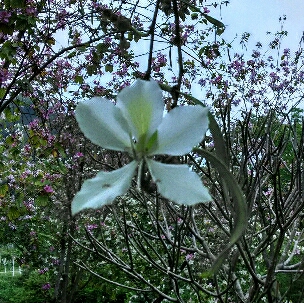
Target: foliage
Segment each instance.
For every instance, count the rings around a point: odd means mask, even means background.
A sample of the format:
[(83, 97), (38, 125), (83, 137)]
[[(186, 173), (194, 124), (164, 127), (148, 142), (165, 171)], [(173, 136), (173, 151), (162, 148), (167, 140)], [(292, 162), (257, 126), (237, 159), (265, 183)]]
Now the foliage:
[(24, 275), (19, 275), (14, 277), (6, 275), (0, 275), (0, 298), (1, 302), (10, 303), (8, 302), (20, 303), (33, 302), (37, 303), (41, 302), (46, 302), (50, 297), (47, 291), (43, 290), (40, 286), (45, 284), (45, 278), (38, 275), (38, 273), (32, 272), (30, 276)]

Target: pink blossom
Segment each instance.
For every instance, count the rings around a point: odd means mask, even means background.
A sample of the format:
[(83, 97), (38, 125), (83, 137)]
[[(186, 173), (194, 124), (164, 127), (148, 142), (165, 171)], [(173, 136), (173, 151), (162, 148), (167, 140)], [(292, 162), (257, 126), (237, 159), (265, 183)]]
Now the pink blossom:
[(5, 69), (1, 68), (0, 71), (0, 82), (2, 83), (6, 82), (9, 78), (10, 75), (7, 69)]
[(47, 193), (53, 193), (54, 191), (50, 185), (45, 185), (44, 187), (44, 191)]
[(220, 75), (210, 81), (212, 84), (219, 84), (221, 82), (222, 78), (222, 76)]
[(86, 227), (88, 231), (90, 231), (97, 228), (99, 226), (96, 224), (89, 224), (91, 225), (87, 225)]
[(291, 49), (287, 48), (286, 49), (285, 48), (283, 52), (285, 56), (288, 56), (290, 54), (290, 50)]
[(42, 269), (39, 269), (38, 272), (40, 274), (44, 274), (50, 270), (48, 269), (50, 268), (46, 267)]
[(78, 152), (74, 155), (74, 159), (76, 159), (80, 158), (84, 156), (83, 153), (79, 152)]
[(179, 217), (177, 220), (177, 222), (178, 224), (182, 224), (183, 223), (183, 219)]
[(51, 287), (50, 283), (47, 283), (43, 285), (42, 288), (44, 290), (49, 290)]
[(11, 13), (7, 11), (0, 11), (0, 21), (3, 23), (8, 23), (9, 21), (9, 17), (11, 17)]
[(187, 254), (186, 257), (187, 262), (188, 261), (193, 259), (194, 258), (194, 254)]
[(35, 119), (31, 121), (28, 126), (30, 130), (33, 130), (37, 128), (39, 123), (39, 120), (37, 119)]
[(59, 265), (60, 264), (60, 260), (58, 259), (53, 259), (52, 262), (53, 265)]

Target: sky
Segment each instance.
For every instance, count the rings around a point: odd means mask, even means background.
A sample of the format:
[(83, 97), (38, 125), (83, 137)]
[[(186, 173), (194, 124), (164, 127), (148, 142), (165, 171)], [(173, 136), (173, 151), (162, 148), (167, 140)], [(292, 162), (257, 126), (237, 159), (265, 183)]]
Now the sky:
[(231, 0), (228, 5), (223, 7), (220, 13), (218, 9), (214, 9), (210, 8), (210, 15), (215, 17), (213, 11), (227, 27), (223, 36), (229, 40), (234, 38), (236, 34), (240, 35), (244, 32), (249, 32), (251, 35), (252, 46), (258, 41), (265, 45), (270, 42), (270, 37), (265, 33), (268, 31), (275, 33), (281, 29), (281, 26), (279, 22), (279, 17), (286, 15), (286, 19), (283, 30), (287, 30), (289, 33), (282, 47), (285, 48), (289, 48), (293, 51), (297, 50), (304, 31), (304, 0)]

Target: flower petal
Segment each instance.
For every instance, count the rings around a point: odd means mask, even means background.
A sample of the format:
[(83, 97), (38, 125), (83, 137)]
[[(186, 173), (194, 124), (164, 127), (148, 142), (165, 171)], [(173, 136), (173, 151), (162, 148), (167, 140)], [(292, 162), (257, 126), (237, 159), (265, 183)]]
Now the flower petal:
[(140, 140), (144, 140), (144, 142), (140, 142), (144, 145), (149, 138), (155, 131), (162, 120), (164, 108), (164, 104), (162, 96), (162, 92), (156, 81), (153, 80), (147, 81), (137, 79), (130, 87), (125, 88), (117, 95), (117, 105), (121, 110), (125, 118), (128, 122), (135, 140), (138, 142)]
[(109, 172), (100, 171), (94, 178), (85, 181), (82, 186), (80, 191), (76, 194), (72, 202), (72, 216), (84, 209), (93, 208), (99, 208), (103, 206), (112, 202), (117, 196), (125, 194), (129, 188), (137, 166), (138, 165), (136, 161), (132, 161), (132, 162), (119, 169)]
[(179, 165), (165, 164), (154, 161), (150, 159), (146, 160), (149, 170), (153, 179), (157, 186), (159, 192), (162, 196), (179, 204), (193, 205), (202, 202), (207, 202), (212, 200), (207, 188), (203, 185), (201, 180), (199, 176), (194, 172), (190, 171), (188, 165)]
[(149, 155), (163, 154), (174, 155), (174, 156), (187, 154), (197, 144), (203, 139), (208, 128), (209, 123), (208, 116), (209, 109), (198, 105), (196, 106), (182, 106), (172, 109), (163, 119), (157, 130), (158, 137), (157, 138), (157, 143), (153, 149), (149, 153)]
[(118, 108), (110, 101), (104, 98), (95, 97), (87, 101), (81, 102), (77, 105), (75, 113), (76, 119), (85, 136), (94, 143), (104, 148), (113, 150), (126, 151), (131, 151), (131, 138), (129, 128), (119, 108)]

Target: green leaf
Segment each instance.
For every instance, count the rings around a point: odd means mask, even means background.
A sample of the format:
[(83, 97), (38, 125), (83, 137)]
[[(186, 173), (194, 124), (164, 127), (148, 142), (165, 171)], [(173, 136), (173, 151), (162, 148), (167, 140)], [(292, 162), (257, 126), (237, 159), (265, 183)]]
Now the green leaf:
[(17, 30), (20, 30), (25, 31), (25, 30), (30, 28), (28, 20), (29, 22), (29, 17), (25, 15), (18, 15), (18, 17), (16, 19), (15, 26)]
[(192, 13), (191, 15), (191, 19), (194, 20), (198, 19), (198, 13), (194, 12), (196, 13)]
[(91, 76), (97, 72), (97, 66), (95, 65), (89, 65), (86, 67), (88, 75)]
[(16, 219), (20, 216), (20, 212), (18, 207), (14, 206), (10, 206), (12, 207), (9, 207), (7, 214), (8, 217), (11, 221)]
[(7, 143), (5, 144), (11, 145), (13, 145), (11, 144), (15, 141), (14, 140), (11, 136), (8, 136), (5, 141)]
[(133, 33), (134, 32), (130, 31), (129, 30), (127, 40), (130, 41), (134, 40), (133, 39)]
[(26, 6), (26, 1), (24, 0), (10, 0), (10, 6), (13, 8), (25, 8)]
[(100, 62), (102, 57), (102, 54), (99, 54), (95, 51), (93, 51), (92, 54), (92, 63), (97, 66), (99, 67), (100, 66)]
[(2, 99), (4, 96), (6, 92), (6, 89), (4, 88), (0, 88), (0, 98)]
[(5, 118), (6, 121), (11, 122), (15, 122), (19, 120), (20, 118), (20, 114), (16, 112), (16, 108), (15, 110), (10, 107), (6, 107), (4, 110)]
[(234, 221), (234, 226), (231, 232), (230, 240), (225, 249), (220, 253), (212, 267), (209, 271), (203, 274), (203, 276), (208, 276), (212, 275), (217, 272), (233, 246), (241, 237), (246, 228), (248, 223), (247, 208), (247, 204), (243, 193), (239, 185), (233, 175), (226, 166), (220, 159), (210, 152), (204, 149), (194, 148), (193, 151), (203, 157), (210, 162), (212, 166), (216, 169), (222, 179), (224, 183), (227, 187), (233, 199), (232, 200), (234, 203), (235, 216)]
[(35, 135), (30, 136), (30, 141), (33, 146), (37, 148), (39, 147), (43, 147), (47, 146), (48, 143), (46, 139), (43, 138), (38, 135), (34, 134)]
[(57, 169), (59, 173), (64, 174), (66, 174), (68, 169), (67, 168), (63, 163), (58, 161), (57, 164), (56, 169)]
[(34, 181), (33, 179), (34, 183), (34, 185), (37, 186), (42, 186), (44, 183), (45, 182), (40, 180), (42, 180), (41, 177), (42, 176), (37, 176), (39, 177), (34, 177)]
[(216, 34), (220, 36), (225, 30), (225, 27), (217, 27)]
[(82, 84), (84, 81), (83, 76), (79, 75), (76, 75), (74, 79), (75, 83), (77, 83)]
[(14, 157), (15, 157), (19, 156), (20, 152), (20, 148), (17, 146), (18, 147), (13, 147), (10, 151), (11, 155)]
[(135, 42), (137, 43), (142, 37), (140, 34), (141, 33), (138, 33), (137, 31), (132, 33), (134, 33), (134, 36), (133, 37)]
[(0, 187), (0, 198), (6, 197), (5, 196), (8, 191), (8, 189), (9, 189), (7, 184), (2, 184)]
[(225, 25), (220, 21), (206, 14), (202, 13), (203, 16), (211, 23), (217, 27), (221, 28), (225, 28)]
[(73, 51), (67, 55), (67, 58), (71, 59), (69, 58), (74, 58), (77, 54), (77, 52), (75, 51)]
[(209, 120), (209, 128), (212, 135), (214, 141), (214, 145), (216, 153), (219, 159), (222, 159), (225, 165), (229, 166), (228, 156), (226, 150), (226, 144), (223, 137), (222, 133), (218, 124), (215, 119), (213, 115), (209, 112), (209, 116), (208, 114)]
[(107, 44), (103, 43), (99, 43), (96, 47), (97, 52), (100, 54), (102, 54), (108, 51), (109, 47), (108, 48)]
[(7, 10), (10, 6), (10, 0), (3, 0), (4, 4), (4, 5), (6, 8)]
[(45, 207), (46, 206), (49, 204), (49, 199), (48, 195), (42, 194), (38, 196), (37, 196), (35, 200), (35, 203), (39, 206)]
[(55, 141), (54, 148), (58, 150), (59, 153), (61, 158), (65, 158), (66, 157), (66, 153), (64, 148), (61, 143), (57, 142), (56, 143)]
[(15, 24), (0, 24), (0, 32), (4, 34), (12, 35), (14, 31), (15, 26), (13, 25)]
[(113, 72), (113, 65), (111, 64), (106, 64), (105, 67), (105, 71), (108, 72)]
[(16, 51), (17, 51), (16, 47), (14, 47), (12, 42), (11, 41), (7, 41), (3, 43), (1, 48), (0, 53), (1, 58), (6, 59), (14, 63), (17, 60), (14, 60), (14, 59), (16, 55)]

